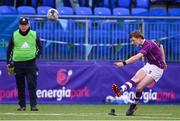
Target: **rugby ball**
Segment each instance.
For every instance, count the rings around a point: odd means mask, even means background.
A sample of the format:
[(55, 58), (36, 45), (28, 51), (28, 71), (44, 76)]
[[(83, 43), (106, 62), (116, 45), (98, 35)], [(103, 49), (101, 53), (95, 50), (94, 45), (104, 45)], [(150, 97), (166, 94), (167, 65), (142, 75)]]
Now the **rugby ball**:
[(59, 16), (59, 13), (56, 9), (52, 8), (50, 10), (49, 8), (47, 15), (48, 19), (53, 20), (57, 20)]

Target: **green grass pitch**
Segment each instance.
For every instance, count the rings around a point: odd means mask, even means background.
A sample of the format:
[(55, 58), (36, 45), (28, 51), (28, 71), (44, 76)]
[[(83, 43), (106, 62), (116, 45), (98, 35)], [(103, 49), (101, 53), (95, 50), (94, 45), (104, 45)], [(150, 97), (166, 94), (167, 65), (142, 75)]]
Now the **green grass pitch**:
[[(60, 105), (62, 104), (48, 105), (49, 104), (38, 105), (39, 111), (37, 112), (32, 112), (29, 107), (28, 105), (26, 111), (16, 111), (16, 110), (18, 106), (16, 105), (11, 104), (9, 105), (5, 104), (5, 105), (0, 104), (0, 120), (109, 120), (120, 120), (118, 121), (125, 120), (139, 120), (143, 121), (148, 120), (154, 120), (152, 121), (159, 120), (167, 120), (171, 121), (176, 120), (180, 120), (180, 105), (139, 105), (137, 110), (135, 114), (135, 116), (125, 116), (125, 113), (128, 108), (128, 105)], [(108, 114), (113, 107), (116, 111), (117, 116), (113, 116), (109, 115)]]

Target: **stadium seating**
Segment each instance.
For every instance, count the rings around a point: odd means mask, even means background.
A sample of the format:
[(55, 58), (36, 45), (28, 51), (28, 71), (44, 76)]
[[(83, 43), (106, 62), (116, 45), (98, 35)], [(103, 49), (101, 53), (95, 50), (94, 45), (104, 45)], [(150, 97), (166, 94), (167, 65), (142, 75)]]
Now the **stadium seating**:
[[(111, 23), (112, 22), (100, 20), (97, 20), (96, 23), (95, 22), (92, 26), (92, 32), (90, 34), (91, 39), (90, 42), (96, 44), (103, 44), (106, 39), (110, 39), (111, 35), (110, 31)], [(101, 16), (110, 16), (111, 14), (111, 12), (109, 8), (100, 7), (96, 7), (94, 10), (94, 15)]]
[[(121, 20), (123, 19), (119, 20), (115, 23), (113, 27), (115, 28), (111, 28), (112, 30), (112, 43), (121, 43), (127, 39), (128, 35), (127, 27), (125, 21), (126, 20)], [(120, 16), (129, 16), (130, 14), (130, 12), (128, 8), (114, 8), (113, 11), (113, 15)]]
[(114, 8), (113, 11), (113, 15), (118, 16), (125, 16), (130, 15), (130, 12), (128, 8)]
[(167, 12), (166, 8), (150, 8), (149, 13), (150, 16), (167, 16), (168, 15)]
[[(51, 23), (44, 21), (40, 21), (40, 19), (34, 19), (32, 20), (31, 21), (31, 27), (34, 27), (32, 26), (36, 27), (36, 30), (40, 36), (42, 33), (43, 35), (44, 39), (46, 35), (47, 34), (43, 34), (44, 33), (47, 31), (43, 32), (45, 31), (41, 29), (44, 29), (42, 27), (46, 28), (46, 26), (51, 27), (51, 25), (47, 25)], [(37, 14), (40, 15), (47, 15), (48, 10), (52, 7), (46, 6), (38, 6), (37, 9)], [(53, 29), (52, 27), (51, 29)]]
[(73, 15), (73, 9), (70, 7), (58, 7), (57, 9), (60, 15)]
[(100, 7), (96, 7), (94, 10), (94, 15), (97, 15), (102, 16), (107, 15), (105, 16), (111, 15), (111, 12), (109, 8)]
[(168, 14), (171, 16), (180, 16), (180, 8), (169, 8)]
[[(85, 40), (85, 32), (86, 28), (85, 30), (86, 26), (86, 22), (85, 24), (86, 20), (78, 20), (80, 21), (76, 21), (73, 23), (76, 30), (76, 31), (73, 32), (74, 38), (74, 40), (72, 41), (79, 42), (77, 41), (82, 42), (82, 40)], [(88, 7), (79, 7), (75, 9), (76, 16), (77, 15), (86, 15), (87, 16), (88, 15), (92, 15), (92, 10)], [(90, 29), (92, 25), (89, 21), (88, 25), (88, 29)]]
[(0, 6), (0, 15), (9, 14), (9, 15), (16, 14), (17, 14), (17, 12), (15, 8), (11, 6)]
[[(152, 31), (157, 30), (165, 32), (167, 32), (168, 26), (168, 21), (165, 19), (159, 19), (153, 20), (155, 19), (151, 19), (149, 20), (145, 20), (145, 22), (147, 22), (149, 26), (150, 27), (145, 28), (148, 30), (146, 31)], [(168, 14), (166, 8), (162, 7), (160, 8), (150, 8), (149, 12), (149, 16), (167, 16)], [(158, 26), (154, 23), (159, 22), (159, 25)]]
[[(146, 31), (158, 30), (163, 32), (168, 33), (169, 26), (169, 22), (173, 20), (163, 19), (161, 19), (157, 20), (151, 19), (153, 20), (148, 20), (149, 23), (149, 27), (147, 27), (148, 30)], [(159, 7), (161, 8), (151, 8), (149, 11), (149, 15), (152, 16), (168, 16), (169, 14), (167, 11), (167, 9), (163, 7)], [(153, 24), (157, 22), (159, 22), (158, 26), (155, 24)], [(159, 34), (158, 32), (157, 34)], [(161, 33), (160, 35), (162, 35)]]
[[(61, 36), (62, 34), (61, 39), (66, 40), (72, 40), (72, 38), (73, 34), (71, 30), (74, 30), (75, 23), (69, 19), (64, 19), (59, 21), (60, 25), (59, 23), (60, 26), (58, 30), (61, 34)], [(60, 15), (73, 15), (73, 9), (70, 7), (58, 7), (57, 9)]]
[(47, 6), (38, 6), (37, 10), (37, 14), (40, 15), (46, 15), (49, 9), (51, 9), (51, 7)]
[[(129, 32), (136, 30), (144, 29), (145, 38), (150, 39), (158, 39), (169, 36), (176, 35), (179, 31), (178, 29), (173, 31), (169, 25), (170, 21), (161, 20), (149, 19), (144, 20), (143, 29), (142, 26), (142, 21), (136, 20), (132, 20), (127, 22), (119, 18), (115, 20), (113, 19), (108, 20), (108, 19), (103, 20), (101, 19), (98, 20), (92, 19), (89, 21), (88, 30), (88, 40), (89, 44), (111, 44), (128, 43)], [(168, 16), (166, 15), (175, 16), (180, 16), (180, 8), (168, 8), (168, 12), (166, 7), (155, 8), (151, 8), (149, 0), (117, 0), (118, 4), (117, 3), (118, 8), (109, 9), (108, 5), (110, 0), (105, 0), (107, 8), (103, 7), (96, 7), (93, 13), (91, 7), (79, 7), (74, 10), (70, 7), (58, 7), (57, 9), (61, 15), (83, 15), (87, 16), (90, 15), (101, 16), (108, 16), (112, 15), (117, 16)], [(77, 21), (77, 19), (61, 19), (58, 21), (46, 21), (40, 20), (35, 20), (36, 25), (32, 25), (41, 37), (48, 40), (64, 41), (70, 43), (78, 43), (85, 44), (86, 35), (85, 22)], [(0, 6), (0, 14), (17, 14), (17, 10), (19, 14), (31, 14), (35, 15), (36, 11), (33, 7), (29, 6), (21, 6), (16, 9), (10, 6)], [(47, 1), (43, 0), (42, 6), (37, 6), (37, 15), (46, 15), (47, 11), (55, 5), (51, 1)], [(169, 39), (165, 45), (169, 44), (173, 54), (175, 53), (179, 54), (180, 52), (178, 48), (180, 44), (179, 40), (179, 36), (171, 39), (170, 43)], [(98, 47), (93, 47), (92, 51), (95, 51), (95, 53), (101, 55), (105, 55), (110, 52), (114, 51), (113, 49), (105, 46), (96, 46)], [(115, 52), (120, 55), (126, 53), (127, 50), (133, 49), (129, 46), (123, 48), (121, 52)], [(74, 52), (75, 51), (85, 52), (83, 47), (78, 46), (74, 48)], [(63, 47), (62, 52), (71, 51), (67, 50), (67, 45), (62, 45)], [(159, 20), (161, 23), (156, 24)], [(36, 21), (39, 21), (38, 25)], [(62, 27), (66, 25), (68, 27)], [(34, 0), (32, 1), (38, 1)], [(131, 2), (134, 1), (134, 3)], [(173, 27), (176, 28), (176, 26)]]
[(147, 16), (148, 14), (148, 9), (144, 8), (132, 8), (131, 15), (142, 16)]
[(136, 0), (136, 7), (139, 8), (149, 8), (150, 6), (150, 0)]
[(118, 0), (118, 5), (116, 6), (120, 7), (125, 8), (130, 8), (132, 3), (132, 1), (130, 0)]
[(76, 16), (77, 15), (92, 15), (92, 10), (88, 7), (79, 7), (75, 9)]
[(36, 14), (36, 12), (34, 8), (30, 6), (21, 6), (17, 8), (18, 14), (30, 15), (31, 14)]

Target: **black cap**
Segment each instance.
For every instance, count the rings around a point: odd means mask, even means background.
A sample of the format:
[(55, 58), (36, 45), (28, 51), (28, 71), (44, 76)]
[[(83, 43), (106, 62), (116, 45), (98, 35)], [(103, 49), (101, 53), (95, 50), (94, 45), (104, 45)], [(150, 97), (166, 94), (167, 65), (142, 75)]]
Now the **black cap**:
[(25, 25), (29, 24), (29, 20), (25, 17), (23, 17), (19, 20), (19, 24), (24, 25)]

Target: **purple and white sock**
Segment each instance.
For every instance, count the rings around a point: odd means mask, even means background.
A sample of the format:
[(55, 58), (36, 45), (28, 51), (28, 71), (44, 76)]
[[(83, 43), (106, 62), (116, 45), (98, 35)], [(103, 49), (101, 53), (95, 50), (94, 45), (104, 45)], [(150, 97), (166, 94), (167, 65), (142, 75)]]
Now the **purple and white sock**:
[(130, 80), (129, 81), (125, 83), (125, 84), (120, 87), (121, 88), (123, 92), (127, 90), (132, 88), (136, 83), (134, 81)]
[(140, 99), (142, 95), (142, 92), (136, 92), (135, 98), (134, 101), (135, 104), (138, 104)]

